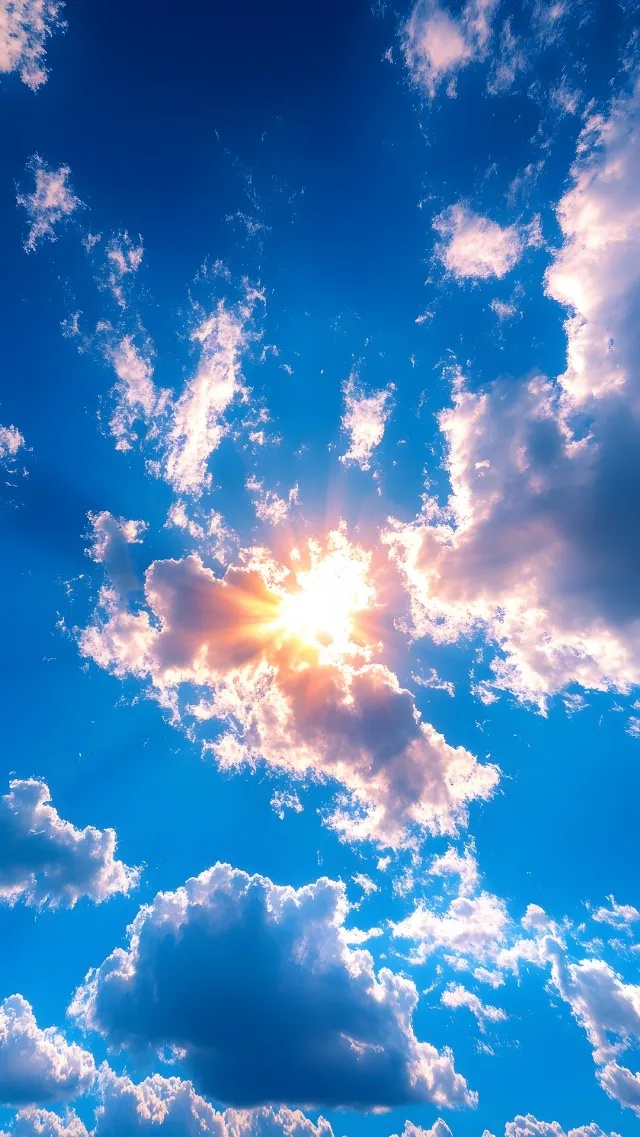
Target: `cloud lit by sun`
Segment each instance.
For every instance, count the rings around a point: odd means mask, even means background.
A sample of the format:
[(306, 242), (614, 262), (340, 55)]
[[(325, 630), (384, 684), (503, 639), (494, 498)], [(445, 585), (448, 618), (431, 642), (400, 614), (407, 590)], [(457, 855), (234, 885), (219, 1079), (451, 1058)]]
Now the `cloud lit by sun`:
[[(375, 592), (370, 580), (371, 553), (349, 542), (343, 528), (328, 533), (326, 548), (313, 539), (308, 541), (305, 553), (309, 568), (292, 568), (295, 583), (282, 597), (276, 625), (283, 633), (319, 650), (320, 659), (328, 661), (355, 654), (369, 656), (372, 650), (365, 646), (358, 625), (358, 615), (370, 609), (375, 603)], [(301, 552), (295, 548), (290, 554), (294, 564), (301, 561)]]

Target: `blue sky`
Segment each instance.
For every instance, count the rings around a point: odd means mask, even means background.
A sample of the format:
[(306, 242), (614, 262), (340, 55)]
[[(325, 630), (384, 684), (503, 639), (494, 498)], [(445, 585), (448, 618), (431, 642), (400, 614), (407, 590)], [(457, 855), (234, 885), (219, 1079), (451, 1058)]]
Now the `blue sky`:
[(191, 1137), (393, 1137), (632, 1137), (640, 1117), (640, 904), (636, 839), (640, 735), (639, 327), (640, 266), (640, 86), (637, 3), (385, 3), (241, 5), (0, 0), (2, 374), (0, 423), (5, 771), (0, 797), (0, 1137)]

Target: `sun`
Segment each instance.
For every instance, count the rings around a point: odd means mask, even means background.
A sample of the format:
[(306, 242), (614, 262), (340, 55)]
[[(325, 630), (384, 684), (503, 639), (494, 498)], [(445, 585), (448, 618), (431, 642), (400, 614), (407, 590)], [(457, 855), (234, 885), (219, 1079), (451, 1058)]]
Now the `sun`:
[(285, 634), (319, 650), (321, 654), (332, 658), (364, 652), (362, 642), (356, 642), (358, 614), (372, 607), (375, 597), (374, 590), (368, 578), (371, 554), (349, 542), (342, 528), (328, 535), (326, 553), (318, 542), (308, 541), (310, 568), (303, 570), (293, 570), (296, 585), (282, 596), (277, 624)]

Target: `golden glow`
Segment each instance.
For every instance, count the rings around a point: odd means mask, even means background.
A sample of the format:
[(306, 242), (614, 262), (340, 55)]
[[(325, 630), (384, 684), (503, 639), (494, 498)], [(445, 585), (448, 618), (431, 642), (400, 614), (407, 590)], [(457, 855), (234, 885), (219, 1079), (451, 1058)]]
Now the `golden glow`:
[[(368, 580), (371, 555), (359, 547), (350, 545), (342, 529), (329, 533), (326, 554), (316, 541), (308, 541), (310, 564), (308, 569), (294, 569), (296, 588), (283, 595), (276, 624), (284, 633), (320, 650), (321, 655), (331, 658), (363, 652), (363, 645), (355, 642), (357, 613), (372, 607), (375, 592)], [(298, 560), (298, 550), (292, 550), (292, 560)]]

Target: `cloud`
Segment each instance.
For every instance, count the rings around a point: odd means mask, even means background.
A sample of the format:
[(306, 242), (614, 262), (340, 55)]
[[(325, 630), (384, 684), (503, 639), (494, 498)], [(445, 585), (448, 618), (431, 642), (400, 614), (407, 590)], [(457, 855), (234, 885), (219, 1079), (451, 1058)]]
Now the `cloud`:
[(344, 885), (324, 878), (297, 891), (218, 863), (173, 893), (159, 893), (153, 904), (141, 908), (129, 930), (128, 949), (116, 949), (77, 991), (69, 1011), (85, 1029), (99, 1030), (111, 1045), (137, 1051), (169, 1045), (179, 1047), (187, 1070), (200, 1091), (239, 1107), (282, 1101), (365, 1108), (423, 1101), (452, 1106), (473, 1105), (475, 1100), (462, 1077), (454, 1071), (452, 1056), (416, 1039), (411, 1020), (418, 996), (413, 982), (384, 968), (376, 975), (370, 952), (348, 948), (343, 923), (349, 908)]
[(303, 807), (297, 794), (279, 790), (275, 790), (270, 801), (270, 805), (280, 820), (284, 820), (285, 810), (291, 810), (296, 813), (303, 812)]
[(46, 1104), (75, 1097), (90, 1088), (95, 1076), (94, 1057), (76, 1044), (69, 1044), (63, 1035), (54, 1028), (42, 1030), (38, 1027), (31, 1005), (20, 995), (12, 995), (0, 1005), (0, 1104), (17, 1106), (38, 1103)]
[(435, 668), (431, 668), (429, 674), (426, 678), (418, 675), (411, 676), (417, 684), (426, 688), (445, 691), (451, 697), (455, 697), (455, 687), (452, 682), (441, 679)]
[(471, 62), (484, 58), (491, 33), (491, 21), (497, 0), (471, 0), (463, 8), (458, 18), (454, 18), (446, 8), (440, 6), (436, 0), (418, 0), (403, 30), (403, 50), (406, 64), (413, 82), (422, 88), (429, 97), (433, 98), (442, 82), (448, 79), (447, 93), (454, 96), (457, 73)]
[(19, 1111), (12, 1121), (9, 1132), (1, 1131), (0, 1137), (89, 1137), (86, 1127), (74, 1111), (67, 1111), (64, 1116), (45, 1110), (31, 1107)]
[(434, 251), (447, 270), (458, 280), (467, 278), (486, 279), (493, 277), (502, 278), (512, 269), (521, 257), (527, 242), (526, 235), (515, 225), (503, 227), (486, 217), (475, 213), (463, 202), (451, 206), (436, 217), (433, 222), (433, 228), (439, 233), (441, 240)]
[(24, 245), (25, 251), (30, 252), (34, 251), (40, 242), (46, 240), (53, 241), (57, 239), (55, 227), (69, 218), (82, 203), (74, 194), (68, 181), (71, 170), (68, 166), (62, 166), (55, 170), (48, 167), (38, 154), (34, 154), (27, 163), (27, 169), (35, 176), (35, 188), (32, 194), (17, 193), (17, 204), (26, 210), (29, 223), (28, 235)]
[(255, 476), (251, 476), (246, 480), (245, 487), (253, 497), (255, 513), (259, 520), (267, 522), (274, 526), (282, 525), (289, 517), (292, 504), (298, 503), (299, 488), (297, 484), (290, 489), (286, 499), (281, 498), (276, 492), (265, 489), (264, 482), (258, 480)]
[(35, 779), (9, 781), (10, 791), (0, 799), (0, 899), (11, 906), (21, 899), (28, 904), (73, 907), (79, 899), (85, 896), (99, 903), (118, 893), (127, 894), (138, 885), (139, 871), (115, 859), (116, 835), (113, 829), (100, 830), (90, 825), (81, 830), (61, 818), (51, 804), (48, 786), (42, 781)]
[(608, 897), (610, 904), (610, 909), (603, 906), (592, 912), (591, 917), (595, 922), (608, 924), (616, 928), (621, 929), (629, 928), (629, 926), (640, 919), (640, 912), (634, 907), (630, 905), (619, 905), (612, 895)]
[(0, 73), (19, 71), (22, 81), (34, 91), (47, 81), (47, 71), (45, 66), (46, 42), (53, 31), (64, 26), (61, 16), (65, 4), (56, 0), (2, 0), (0, 7)]
[(133, 570), (129, 550), (130, 544), (140, 544), (148, 527), (146, 522), (114, 517), (108, 510), (97, 513), (89, 513), (88, 517), (92, 530), (91, 539), (92, 543), (86, 549), (87, 554), (95, 561), (104, 565), (118, 593), (125, 594), (141, 586)]
[(510, 922), (504, 901), (490, 893), (482, 892), (476, 897), (459, 896), (453, 899), (442, 915), (428, 907), (425, 901), (419, 901), (412, 913), (403, 920), (392, 925), (393, 937), (412, 941), (418, 945), (411, 960), (415, 963), (423, 963), (428, 956), (437, 951), (445, 950), (456, 956), (469, 956), (480, 961), (494, 960), (497, 956), (501, 945), (505, 944)]
[(418, 1126), (409, 1121), (405, 1121), (402, 1137), (453, 1137), (452, 1133), (448, 1125), (439, 1117), (428, 1130)]
[(15, 457), (18, 451), (25, 446), (25, 439), (19, 430), (15, 426), (11, 425), (7, 427), (0, 426), (0, 461), (10, 460)]
[[(554, 1121), (549, 1123), (537, 1120), (531, 1113), (524, 1116), (520, 1115), (505, 1125), (505, 1137), (606, 1137), (603, 1131), (594, 1123), (569, 1130), (566, 1135), (559, 1123)], [(610, 1137), (618, 1137), (615, 1133)]]
[(471, 894), (476, 890), (479, 876), (477, 860), (471, 848), (466, 848), (462, 855), (454, 846), (449, 846), (445, 853), (434, 858), (429, 867), (428, 873), (433, 876), (444, 877), (451, 875), (459, 876), (459, 895), (463, 896)]
[(249, 343), (252, 334), (249, 326), (256, 301), (264, 302), (264, 296), (256, 290), (247, 288), (244, 301), (232, 308), (221, 300), (215, 312), (203, 320), (191, 335), (200, 348), (200, 359), (196, 373), (172, 407), (171, 421), (165, 436), (166, 453), (163, 464), (164, 477), (177, 493), (198, 496), (211, 486), (211, 474), (208, 470), (209, 459), (229, 429), (224, 417), (232, 402), (248, 400), (248, 391), (244, 384), (240, 368), (242, 355)]
[(141, 237), (138, 237), (138, 244), (134, 243), (126, 231), (111, 238), (106, 247), (106, 268), (104, 278), (104, 286), (109, 290), (116, 301), (123, 310), (126, 306), (125, 291), (127, 278), (134, 275), (140, 267), (144, 253)]
[(342, 528), (329, 535), (325, 549), (311, 541), (305, 551), (293, 550), (306, 561), (294, 561), (292, 570), (276, 564), (266, 552), (244, 551), (244, 565), (228, 568), (223, 578), (216, 578), (197, 556), (152, 563), (145, 575), (146, 607), (133, 609), (108, 592), (102, 594), (102, 611), (80, 637), (81, 653), (121, 676), (130, 673), (150, 680), (155, 692), (175, 708), (181, 686), (195, 684), (203, 696), (185, 709), (202, 725), (215, 718), (227, 724), (227, 732), (204, 744), (224, 769), (263, 761), (290, 776), (335, 780), (348, 792), (328, 822), (349, 840), (371, 839), (394, 847), (409, 839), (409, 827), (436, 833), (453, 833), (466, 822), (468, 802), (490, 797), (499, 775), (494, 765), (481, 766), (467, 750), (451, 747), (433, 727), (419, 718), (412, 694), (401, 687), (395, 674), (382, 664), (370, 662), (372, 650), (359, 626), (358, 615), (371, 609), (374, 595), (367, 576), (371, 556), (349, 542)]
[(486, 1030), (486, 1022), (494, 1023), (506, 1020), (507, 1016), (503, 1009), (489, 1004), (484, 1004), (477, 995), (467, 990), (463, 985), (451, 983), (441, 995), (441, 1004), (451, 1009), (467, 1008), (474, 1016), (482, 1033)]
[(611, 1062), (598, 1072), (597, 1077), (601, 1086), (610, 1097), (618, 1102), (623, 1106), (631, 1109), (640, 1118), (640, 1072), (633, 1074), (628, 1068), (620, 1066), (615, 1062)]
[[(90, 1137), (142, 1137), (146, 1134), (161, 1137), (334, 1137), (331, 1125), (321, 1116), (315, 1124), (301, 1112), (282, 1106), (278, 1108), (265, 1107), (244, 1111), (230, 1109), (220, 1113), (194, 1091), (192, 1084), (176, 1077), (166, 1078), (156, 1074), (136, 1084), (127, 1076), (117, 1076), (105, 1062), (99, 1070), (97, 1092), (100, 1103), (95, 1112), (95, 1124)], [(47, 1111), (30, 1107), (16, 1114), (9, 1134), (2, 1133), (0, 1137), (89, 1137), (89, 1132), (75, 1112), (68, 1110), (63, 1117)]]
[(409, 591), (415, 633), (446, 643), (481, 631), (497, 647), (492, 684), (545, 709), (549, 696), (574, 683), (584, 688), (627, 690), (640, 682), (640, 605), (636, 583), (640, 569), (640, 533), (634, 504), (640, 489), (640, 391), (638, 297), (640, 293), (640, 213), (638, 209), (640, 90), (614, 104), (608, 116), (591, 122), (582, 137), (572, 173), (573, 185), (557, 207), (565, 239), (545, 277), (550, 295), (567, 307), (567, 368), (555, 384), (538, 375), (518, 383), (497, 380), (485, 390), (471, 390), (459, 374), (453, 381), (453, 406), (439, 416), (452, 492), (445, 507), (428, 497), (422, 514), (413, 524), (393, 523), (385, 537)]
[(153, 369), (150, 346), (147, 342), (144, 348), (137, 348), (132, 335), (126, 335), (106, 345), (105, 353), (117, 376), (117, 381), (112, 393), (115, 399), (115, 406), (109, 425), (110, 431), (116, 442), (116, 450), (127, 451), (140, 439), (136, 424), (144, 425), (147, 438), (157, 438), (159, 426), (166, 414), (170, 401), (170, 393), (166, 390), (158, 390), (153, 381)]
[(358, 465), (362, 471), (370, 470), (373, 451), (382, 443), (385, 426), (392, 412), (393, 406), (393, 384), (367, 395), (359, 384), (356, 375), (352, 374), (344, 385), (343, 390), (345, 405), (345, 411), (341, 421), (341, 429), (351, 437), (348, 448), (339, 460), (346, 465)]

